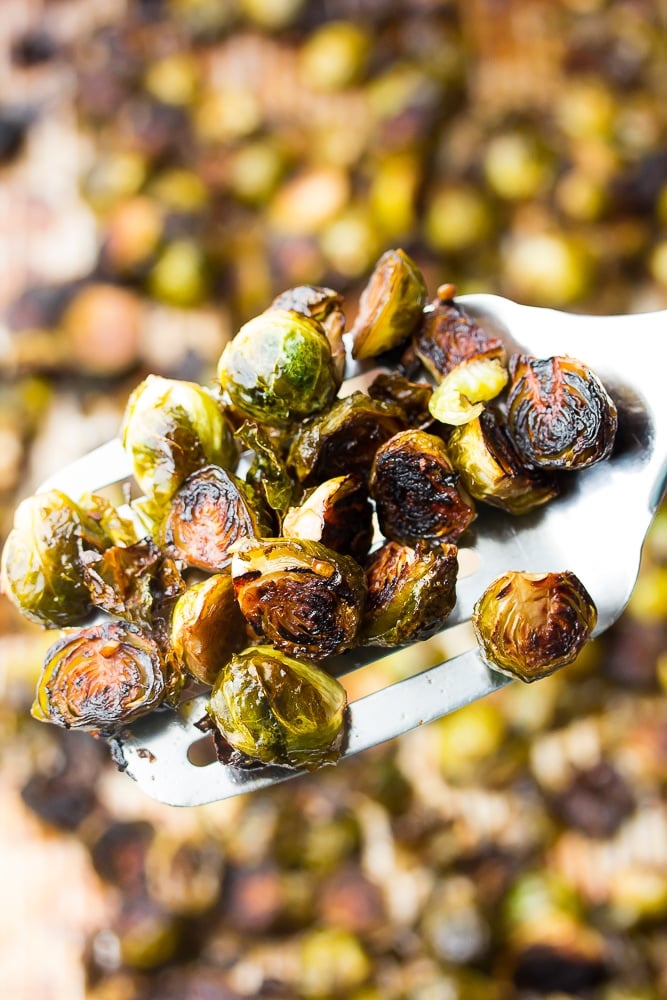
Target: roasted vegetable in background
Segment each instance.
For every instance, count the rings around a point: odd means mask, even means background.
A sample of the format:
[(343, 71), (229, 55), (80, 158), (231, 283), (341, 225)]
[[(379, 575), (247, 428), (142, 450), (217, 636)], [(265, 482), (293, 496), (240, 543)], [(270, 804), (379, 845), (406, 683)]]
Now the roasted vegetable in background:
[(363, 570), (351, 557), (336, 552), (317, 542), (285, 538), (270, 538), (247, 542), (237, 548), (232, 561), (232, 574), (238, 602), (245, 617), (256, 633), (290, 656), (320, 659), (353, 646), (356, 640), (366, 596), (366, 585)]
[(170, 499), (176, 490), (193, 471), (206, 464), (213, 463), (234, 470), (238, 455), (231, 427), (218, 402), (204, 387), (194, 383), (149, 375), (130, 395), (121, 426), (122, 442), (129, 455), (136, 480), (143, 492), (159, 505)]
[(209, 465), (198, 470), (186, 480), (173, 497), (162, 528), (162, 542), (172, 554), (189, 566), (213, 572), (224, 568), (230, 563), (232, 546), (241, 539), (262, 535), (269, 530), (269, 519), (256, 495), (241, 479), (217, 466)]
[(469, 494), (474, 498), (514, 514), (523, 514), (549, 501), (558, 494), (558, 483), (552, 473), (527, 466), (519, 455), (507, 430), (505, 418), (500, 410), (489, 407), (477, 418), (453, 429), (447, 441), (447, 452), (454, 466), (459, 472)]
[(247, 640), (247, 626), (236, 601), (232, 579), (229, 574), (214, 574), (206, 579), (190, 585), (179, 598), (174, 607), (171, 622), (171, 642), (174, 654), (181, 665), (203, 683), (212, 685), (220, 671), (232, 654), (240, 650)]
[(465, 531), (476, 515), (473, 502), (462, 493), (459, 474), (450, 462), (445, 445), (441, 438), (423, 431), (407, 430), (396, 435), (379, 448), (376, 454), (370, 479), (370, 492), (375, 501), (380, 530), (387, 538), (409, 545), (415, 545), (422, 540), (454, 541)]
[(476, 602), (472, 618), (473, 627), (483, 655), (490, 665), (528, 682), (542, 678), (573, 661), (591, 635), (597, 621), (597, 611), (591, 597), (577, 576), (571, 572), (532, 573), (511, 571), (496, 579)]
[(346, 354), (343, 336), (345, 329), (345, 316), (343, 310), (343, 297), (333, 289), (309, 285), (301, 285), (289, 289), (276, 296), (271, 305), (270, 309), (289, 310), (309, 316), (320, 323), (330, 345), (333, 362), (337, 378), (342, 381), (344, 375), (346, 360)]
[(358, 476), (348, 475), (330, 479), (308, 491), (299, 505), (288, 509), (283, 522), (283, 536), (317, 541), (334, 550), (351, 556), (361, 563), (370, 549), (373, 533), (372, 517), (373, 511), (366, 486)]
[(56, 642), (47, 653), (32, 709), (32, 715), (40, 721), (49, 722), (68, 728), (77, 728), (108, 734), (156, 708), (169, 692), (166, 670), (158, 645), (151, 636), (133, 624), (115, 621), (108, 621), (101, 624), (89, 626)]
[(585, 468), (608, 457), (613, 447), (617, 426), (616, 406), (597, 375), (580, 361), (569, 357), (553, 357), (544, 359), (518, 354), (510, 359), (511, 383), (507, 402), (508, 426), (517, 449), (529, 463), (541, 468), (571, 470)]
[(339, 682), (317, 666), (282, 654), (269, 646), (250, 647), (232, 658), (221, 673), (211, 693), (209, 713), (227, 743), (235, 750), (246, 756), (263, 763), (310, 769), (336, 761), (342, 752), (345, 712), (347, 701), (345, 690)]
[(60, 627), (82, 623), (91, 609), (91, 597), (82, 576), (81, 553), (87, 549), (101, 551), (111, 542), (99, 523), (70, 498), (58, 489), (25, 498), (15, 511), (14, 524), (3, 547), (0, 580), (3, 592), (27, 619), (47, 627)]
[(306, 423), (297, 429), (288, 456), (288, 465), (304, 486), (310, 486), (340, 475), (355, 474), (367, 481), (375, 453), (379, 446), (405, 427), (403, 411), (394, 404), (373, 400), (363, 392), (357, 391), (336, 401), (325, 414)]
[(330, 345), (321, 324), (310, 316), (289, 309), (272, 309), (248, 321), (225, 347), (218, 364), (218, 376), (223, 389), (229, 396), (234, 406), (245, 416), (271, 426), (285, 426), (324, 410), (331, 404), (340, 384)]
[(435, 300), (425, 308), (421, 322), (412, 337), (412, 349), (435, 380), (439, 381), (461, 362), (480, 357), (496, 359), (504, 363), (506, 352), (502, 340), (486, 333), (454, 300), (455, 288), (450, 283), (439, 287)]
[(457, 546), (447, 543), (430, 546), (421, 541), (414, 548), (389, 540), (371, 555), (366, 568), (368, 595), (361, 636), (363, 641), (373, 645), (386, 646), (397, 646), (429, 638), (443, 627), (456, 602)]
[(429, 413), (441, 423), (457, 426), (464, 424), (480, 415), (484, 408), (484, 404), (498, 396), (507, 383), (508, 375), (504, 366), (496, 359), (482, 356), (460, 363), (450, 370), (435, 389), (429, 401)]
[(415, 262), (402, 249), (386, 251), (379, 259), (369, 280), (360, 297), (358, 313), (351, 331), (353, 357), (359, 359), (370, 358), (396, 347), (409, 337), (419, 320), (427, 300), (427, 288), (422, 274)]
[(158, 830), (146, 848), (145, 869), (146, 884), (149, 896), (169, 913), (187, 917), (205, 916), (214, 908), (219, 895), (225, 867), (225, 858), (216, 839), (202, 831), (196, 831), (186, 834), (181, 830), (177, 833), (167, 828)]

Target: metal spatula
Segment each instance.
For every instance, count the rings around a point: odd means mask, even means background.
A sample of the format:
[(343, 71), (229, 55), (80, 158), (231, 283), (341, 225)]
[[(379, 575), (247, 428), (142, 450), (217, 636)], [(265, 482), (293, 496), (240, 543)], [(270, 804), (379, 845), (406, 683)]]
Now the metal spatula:
[[(663, 360), (667, 335), (667, 311), (626, 317), (584, 317), (520, 305), (493, 295), (461, 296), (457, 301), (482, 327), (502, 337), (509, 349), (542, 357), (570, 354), (594, 369), (619, 407), (619, 433), (612, 458), (572, 476), (563, 495), (532, 514), (516, 517), (489, 509), (476, 520), (470, 549), (461, 549), (457, 602), (444, 634), (470, 619), (474, 603), (493, 579), (512, 568), (532, 572), (573, 570), (596, 602), (599, 617), (596, 634), (603, 632), (619, 617), (635, 585), (643, 542), (667, 482), (667, 387)], [(127, 772), (149, 796), (170, 804), (190, 807), (267, 786), (295, 775), (296, 771), (272, 766), (241, 770), (214, 760), (211, 737), (204, 737), (196, 724), (205, 715), (206, 693), (183, 703), (177, 711), (160, 711), (137, 722), (120, 736), (119, 745)], [(350, 756), (438, 718), (507, 684), (509, 677), (486, 667), (475, 647), (437, 665), (399, 680), (351, 703), (345, 756)], [(128, 461), (118, 441), (111, 442), (53, 476), (43, 487), (57, 487), (76, 498), (130, 477)], [(339, 656), (335, 668), (341, 675), (367, 666), (371, 658), (382, 658), (386, 651), (366, 649)], [(443, 637), (413, 648), (416, 665), (442, 655)]]

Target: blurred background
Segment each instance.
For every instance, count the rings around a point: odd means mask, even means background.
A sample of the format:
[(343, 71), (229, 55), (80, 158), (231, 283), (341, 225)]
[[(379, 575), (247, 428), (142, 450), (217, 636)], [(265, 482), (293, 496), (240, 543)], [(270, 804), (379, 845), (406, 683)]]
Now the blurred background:
[[(350, 322), (368, 273), (382, 250), (402, 246), (420, 263), (432, 291), (445, 280), (465, 291), (495, 291), (528, 303), (601, 314), (667, 308), (667, 2), (655, 0), (3, 0), (0, 21), (0, 540), (7, 535), (16, 503), (56, 468), (115, 434), (128, 393), (147, 372), (208, 381), (225, 341), (279, 292), (298, 283), (326, 284), (343, 292)], [(107, 749), (88, 736), (37, 724), (28, 714), (43, 653), (54, 637), (20, 621), (6, 600), (0, 600), (0, 994), (10, 1000), (231, 1000), (242, 998), (340, 1000), (659, 1000), (667, 996), (667, 519), (661, 511), (647, 543), (638, 587), (622, 620), (566, 671), (532, 686), (514, 685), (427, 728), (339, 766), (239, 800), (182, 811), (151, 803), (109, 763)]]

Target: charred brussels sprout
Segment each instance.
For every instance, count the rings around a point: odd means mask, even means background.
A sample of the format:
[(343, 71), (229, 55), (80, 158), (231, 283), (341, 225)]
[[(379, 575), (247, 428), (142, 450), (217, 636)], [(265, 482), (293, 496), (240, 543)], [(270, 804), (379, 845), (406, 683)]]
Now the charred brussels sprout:
[(368, 388), (368, 395), (373, 399), (399, 407), (403, 415), (406, 427), (414, 427), (418, 429), (425, 429), (434, 422), (428, 406), (433, 393), (433, 388), (428, 382), (414, 382), (395, 371), (379, 373)]
[(597, 622), (597, 610), (591, 597), (577, 576), (572, 572), (534, 573), (511, 571), (495, 580), (476, 603), (472, 618), (472, 624), (484, 658), (494, 667), (528, 682), (542, 678), (573, 661), (589, 638)]
[(298, 768), (314, 769), (324, 764), (336, 762), (342, 750), (347, 699), (345, 690), (338, 681), (316, 666), (282, 654), (269, 646), (255, 646), (247, 649), (233, 657), (220, 674), (211, 694), (209, 713), (225, 740), (238, 752), (259, 762)]
[(335, 291), (325, 287), (305, 285), (289, 289), (277, 296), (272, 303), (271, 309), (291, 310), (309, 316), (320, 323), (330, 345), (335, 370), (338, 379), (342, 380), (344, 375), (346, 356), (343, 334), (345, 329), (345, 316), (343, 310), (343, 297)]
[(399, 345), (408, 338), (418, 323), (427, 300), (427, 291), (425, 281), (417, 265), (402, 249), (388, 251), (381, 256), (360, 298), (358, 315), (351, 331), (353, 357), (360, 359), (373, 357)]
[(230, 547), (241, 539), (258, 536), (268, 532), (268, 518), (252, 489), (232, 473), (213, 465), (200, 468), (187, 479), (173, 497), (162, 528), (162, 538), (169, 551), (189, 566), (213, 572), (228, 566), (231, 560)]
[(366, 611), (362, 628), (362, 637), (368, 644), (391, 647), (429, 638), (442, 628), (456, 601), (457, 547), (448, 543), (432, 546), (420, 542), (415, 549), (389, 540), (370, 557), (366, 570), (368, 590)]
[(423, 431), (409, 430), (397, 434), (379, 449), (376, 455), (370, 479), (370, 492), (375, 501), (380, 529), (387, 538), (409, 545), (415, 545), (421, 540), (440, 541), (453, 541), (461, 535), (476, 516), (473, 502), (464, 493), (461, 487), (459, 474), (451, 464), (444, 442), (438, 437)]
[(245, 643), (247, 637), (246, 623), (237, 604), (232, 580), (228, 574), (215, 574), (205, 580), (193, 584), (180, 596), (174, 607), (171, 624), (171, 641), (173, 650), (178, 660), (192, 675), (205, 684), (212, 685), (220, 671), (232, 654), (238, 651)]
[(88, 589), (92, 603), (95, 607), (133, 622), (150, 627), (154, 596), (154, 590), (164, 563), (163, 553), (149, 538), (127, 546), (112, 546), (101, 553), (86, 553), (82, 558), (82, 577)]
[(367, 480), (377, 448), (405, 427), (403, 411), (397, 406), (372, 399), (364, 393), (357, 391), (337, 401), (326, 414), (308, 422), (297, 430), (288, 455), (288, 465), (304, 486), (311, 486), (340, 475), (355, 474)]
[[(217, 838), (203, 830), (196, 830), (187, 833), (182, 830), (176, 831), (168, 829), (157, 829), (146, 850), (145, 867), (146, 886), (150, 899), (170, 914), (186, 917), (206, 917), (212, 910), (219, 898), (226, 860)], [(192, 995), (184, 990), (179, 1000), (185, 1000)], [(174, 996), (170, 989), (168, 994), (173, 1000)]]
[(135, 477), (141, 489), (158, 503), (167, 501), (186, 478), (199, 467), (211, 463), (232, 469), (236, 466), (238, 454), (231, 427), (218, 402), (204, 387), (194, 383), (149, 375), (130, 395), (123, 419), (121, 430), (122, 441), (131, 461)]
[(477, 418), (453, 429), (447, 441), (447, 451), (454, 466), (460, 473), (466, 489), (473, 498), (517, 515), (526, 513), (554, 498), (559, 492), (555, 477), (548, 472), (528, 467), (519, 455), (508, 433), (504, 417), (501, 412), (493, 408), (488, 408)]
[(435, 299), (424, 311), (422, 321), (412, 337), (412, 347), (423, 364), (438, 382), (461, 362), (480, 357), (495, 358), (504, 363), (506, 355), (503, 343), (499, 338), (491, 336), (481, 329), (477, 323), (454, 302), (455, 287), (447, 283), (440, 288)]
[(366, 584), (363, 569), (350, 557), (336, 552), (317, 542), (283, 538), (248, 541), (238, 548), (232, 560), (232, 575), (238, 602), (245, 617), (258, 636), (264, 637), (282, 651), (293, 656), (320, 659), (351, 647), (356, 640), (366, 596)]
[(299, 506), (289, 508), (283, 522), (283, 536), (317, 541), (336, 551), (350, 555), (358, 561), (362, 561), (368, 553), (373, 537), (372, 515), (373, 511), (365, 484), (359, 477), (350, 475), (333, 478), (307, 492)]
[(245, 324), (225, 347), (218, 364), (218, 377), (234, 406), (245, 416), (271, 426), (286, 426), (326, 409), (332, 402), (340, 385), (328, 340), (320, 323), (308, 315), (287, 309), (272, 309), (254, 318)]
[(480, 357), (458, 364), (445, 375), (442, 381), (435, 389), (429, 403), (429, 410), (432, 416), (441, 423), (459, 426), (480, 415), (484, 408), (484, 403), (498, 396), (507, 383), (508, 374), (501, 362), (494, 358)]
[(32, 715), (40, 721), (55, 723), (60, 726), (109, 733), (154, 709), (166, 696), (168, 688), (165, 666), (158, 645), (149, 635), (130, 623), (111, 621), (87, 627), (58, 641), (48, 651), (32, 708)]
[(571, 470), (585, 468), (608, 457), (613, 447), (617, 426), (616, 406), (599, 379), (591, 369), (576, 359), (556, 356), (544, 360), (517, 353), (510, 360), (511, 383), (507, 403), (509, 429), (517, 448), (529, 463), (541, 468)]
[(3, 551), (0, 580), (3, 591), (25, 618), (47, 627), (62, 627), (81, 623), (92, 608), (90, 594), (82, 577), (81, 556), (85, 550), (103, 550), (110, 542), (101, 525), (65, 494), (58, 490), (51, 490), (27, 498), (20, 503), (15, 513), (13, 529), (9, 532)]

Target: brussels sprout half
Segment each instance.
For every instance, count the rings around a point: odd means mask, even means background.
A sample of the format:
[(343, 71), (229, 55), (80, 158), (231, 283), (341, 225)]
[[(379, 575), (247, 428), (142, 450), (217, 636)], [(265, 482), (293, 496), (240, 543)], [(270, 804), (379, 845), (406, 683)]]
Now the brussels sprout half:
[(510, 360), (511, 383), (507, 402), (508, 426), (518, 451), (531, 464), (540, 468), (570, 470), (583, 469), (608, 457), (613, 447), (618, 422), (616, 406), (596, 374), (581, 362), (573, 358), (556, 356), (544, 360), (527, 355), (515, 354)]
[(245, 416), (271, 426), (286, 426), (326, 409), (332, 402), (340, 385), (329, 342), (320, 323), (308, 315), (287, 309), (272, 309), (248, 321), (225, 347), (218, 364), (218, 379), (236, 408)]
[(179, 598), (174, 607), (171, 622), (171, 642), (174, 653), (180, 664), (204, 684), (212, 685), (220, 671), (232, 654), (241, 649), (247, 638), (246, 623), (236, 601), (233, 583), (229, 574), (216, 574), (189, 586)]
[(208, 711), (225, 740), (237, 751), (257, 761), (296, 768), (313, 769), (338, 760), (343, 748), (345, 714), (347, 699), (345, 690), (337, 680), (315, 665), (285, 655), (268, 646), (250, 647), (233, 657), (222, 671), (212, 691)]
[(396, 347), (409, 337), (419, 320), (427, 300), (427, 288), (422, 274), (417, 265), (402, 249), (388, 251), (380, 257), (360, 298), (358, 315), (351, 330), (352, 354), (355, 359), (370, 358)]
[(512, 571), (501, 576), (490, 585), (476, 603), (473, 611), (472, 624), (483, 655), (491, 666), (528, 682), (539, 679), (572, 662), (590, 636), (597, 622), (597, 611), (593, 600), (577, 576), (571, 572), (531, 573)]
[(308, 491), (299, 505), (288, 510), (283, 521), (283, 536), (317, 541), (334, 550), (351, 556), (361, 562), (369, 552), (373, 536), (373, 508), (369, 499), (366, 486), (358, 476), (348, 475), (333, 478)]
[(110, 621), (84, 628), (57, 641), (47, 653), (31, 711), (34, 718), (60, 726), (109, 733), (151, 711), (165, 698), (168, 692), (166, 669), (157, 642), (136, 626), (127, 622)]
[(427, 382), (415, 382), (395, 371), (380, 371), (368, 388), (368, 395), (373, 399), (398, 407), (403, 415), (405, 426), (420, 429), (425, 429), (434, 422), (428, 406), (433, 393), (433, 386)]
[(439, 287), (436, 299), (425, 308), (421, 322), (412, 337), (412, 349), (437, 382), (461, 362), (480, 357), (495, 358), (503, 364), (507, 356), (502, 339), (488, 334), (460, 307), (454, 301), (455, 287), (449, 283)]
[(164, 555), (157, 545), (147, 538), (127, 546), (116, 545), (108, 548), (102, 553), (86, 553), (82, 561), (82, 577), (88, 589), (92, 603), (95, 607), (138, 624), (150, 627), (154, 596), (152, 587), (159, 577), (164, 561)]
[(351, 557), (336, 552), (317, 542), (285, 538), (271, 538), (245, 542), (238, 546), (233, 558), (231, 567), (237, 599), (243, 614), (258, 636), (262, 636), (289, 655), (311, 659), (321, 659), (351, 647), (356, 641), (366, 596), (365, 573)]
[(16, 509), (14, 523), (3, 548), (0, 576), (2, 590), (25, 618), (46, 627), (62, 627), (81, 623), (92, 609), (90, 594), (82, 576), (81, 555), (87, 549), (101, 551), (111, 542), (103, 528), (76, 503), (60, 490), (51, 490), (25, 498)]
[(216, 466), (205, 466), (188, 477), (173, 497), (162, 526), (162, 540), (172, 554), (189, 566), (212, 572), (219, 571), (230, 564), (232, 546), (241, 539), (260, 536), (270, 531), (270, 520), (260, 501), (249, 486), (236, 476)]
[(558, 496), (559, 488), (554, 474), (527, 466), (519, 455), (507, 430), (505, 419), (501, 411), (489, 406), (479, 417), (453, 429), (447, 441), (447, 451), (454, 467), (459, 471), (466, 489), (473, 498), (516, 515), (526, 513)]
[(168, 501), (184, 480), (199, 467), (211, 463), (233, 470), (238, 462), (238, 451), (231, 426), (218, 402), (206, 388), (195, 383), (149, 375), (130, 395), (121, 426), (121, 439), (130, 459), (137, 482), (144, 493), (160, 504)]
[(362, 640), (369, 644), (391, 647), (429, 638), (442, 628), (456, 601), (457, 546), (446, 543), (430, 546), (423, 542), (412, 548), (389, 540), (371, 555), (366, 569), (368, 596), (361, 634)]
[(311, 486), (340, 475), (356, 474), (366, 481), (376, 452), (379, 446), (405, 427), (406, 423), (403, 411), (396, 405), (375, 400), (360, 391), (356, 391), (336, 401), (327, 413), (306, 423), (297, 429), (288, 455), (288, 466), (304, 486)]
[(459, 482), (460, 476), (450, 462), (444, 442), (437, 436), (418, 430), (401, 431), (379, 448), (376, 454), (369, 483), (371, 496), (375, 499), (377, 516), (381, 530), (385, 537), (411, 546), (422, 540), (441, 541), (454, 541), (463, 533), (476, 516), (474, 504), (464, 493)]

